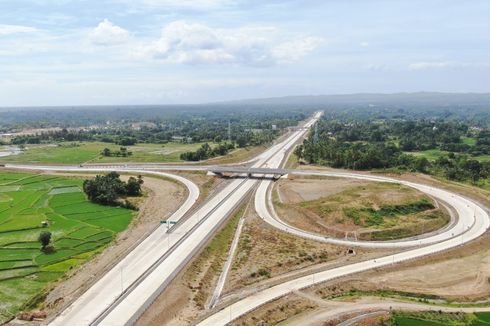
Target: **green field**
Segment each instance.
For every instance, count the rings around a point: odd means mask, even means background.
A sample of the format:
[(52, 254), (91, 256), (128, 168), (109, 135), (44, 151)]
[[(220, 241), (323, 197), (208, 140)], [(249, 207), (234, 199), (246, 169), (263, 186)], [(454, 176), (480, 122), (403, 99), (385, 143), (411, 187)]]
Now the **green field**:
[[(415, 152), (406, 152), (404, 153), (414, 155), (420, 157), (425, 157), (429, 160), (433, 161), (442, 156), (444, 156), (448, 154), (448, 152), (439, 150), (440, 149), (434, 149), (430, 150)], [(477, 160), (483, 162), (489, 162), (490, 160), (490, 155), (483, 155), (479, 156), (468, 156), (468, 158)]]
[(463, 137), (461, 138), (463, 143), (468, 145), (472, 146), (476, 145), (476, 138), (470, 137)]
[(445, 326), (449, 325), (460, 326), (486, 326), (490, 325), (490, 312), (472, 313), (467, 314), (461, 313), (449, 313), (433, 311), (434, 312), (396, 312), (392, 317), (392, 325), (399, 326)]
[(44, 144), (38, 145), (27, 145), (25, 151), (18, 155), (3, 157), (0, 158), (0, 162), (32, 163), (30, 164), (41, 163), (76, 164), (87, 162), (183, 162), (180, 158), (180, 154), (187, 151), (194, 151), (200, 147), (203, 143), (186, 144), (178, 142), (173, 142), (165, 144), (139, 144), (132, 146), (127, 146), (128, 151), (134, 152), (131, 157), (105, 157), (100, 154), (104, 148), (108, 148), (112, 151), (117, 151), (122, 146), (107, 143), (97, 142), (63, 142), (58, 144), (48, 145)]
[[(115, 235), (126, 228), (133, 218), (133, 212), (123, 208), (102, 206), (90, 203), (81, 189), (82, 179), (22, 173), (4, 172), (0, 174), (0, 322), (4, 321), (21, 310), (33, 304), (42, 296), (47, 285), (61, 278), (68, 270), (84, 262), (114, 239)], [(52, 232), (52, 243), (55, 249), (54, 253), (46, 254), (41, 251), (38, 236), (44, 229)], [(47, 222), (48, 226), (43, 227), (42, 222)]]

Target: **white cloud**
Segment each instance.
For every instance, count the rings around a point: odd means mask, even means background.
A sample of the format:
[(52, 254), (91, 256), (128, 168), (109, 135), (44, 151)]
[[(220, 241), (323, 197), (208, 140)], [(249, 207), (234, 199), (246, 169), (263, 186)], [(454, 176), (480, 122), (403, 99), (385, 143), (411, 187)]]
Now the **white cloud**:
[(322, 39), (315, 37), (307, 37), (291, 39), (286, 41), (279, 37), (276, 29), (268, 27), (243, 28), (235, 29), (214, 29), (203, 24), (189, 23), (182, 21), (176, 21), (169, 24), (164, 28), (160, 40), (142, 46), (135, 52), (138, 57), (148, 57), (168, 62), (190, 64), (202, 64), (206, 63), (223, 64), (227, 63), (258, 66), (268, 66), (280, 63), (288, 63), (297, 61), (315, 49), (322, 43)]
[(174, 7), (189, 8), (202, 9), (222, 6), (228, 4), (232, 2), (231, 0), (142, 0), (144, 4), (152, 6), (163, 6)]
[(313, 51), (325, 41), (321, 37), (304, 37), (306, 38), (297, 39), (281, 43), (272, 49), (272, 53), (279, 63), (289, 63), (293, 62), (298, 61), (302, 58), (308, 54)]
[(419, 62), (415, 63), (409, 64), (408, 69), (411, 70), (421, 70), (434, 69), (450, 67), (451, 66), (455, 64), (451, 62)]
[(112, 23), (108, 20), (104, 18), (104, 21), (100, 22), (98, 26), (92, 30), (89, 36), (91, 42), (97, 45), (111, 45), (120, 44), (126, 42), (129, 38), (129, 32), (126, 30)]
[(368, 47), (369, 46), (369, 42), (364, 41), (360, 43), (360, 46), (363, 47)]
[(39, 30), (35, 28), (26, 26), (16, 25), (6, 25), (0, 24), (0, 36), (4, 36), (13, 34), (24, 33), (31, 33), (38, 32)]
[(489, 63), (477, 62), (469, 62), (447, 61), (432, 61), (428, 62), (419, 62), (413, 63), (408, 65), (408, 69), (413, 71), (422, 70), (436, 69), (457, 68), (474, 68), (489, 67), (490, 65)]

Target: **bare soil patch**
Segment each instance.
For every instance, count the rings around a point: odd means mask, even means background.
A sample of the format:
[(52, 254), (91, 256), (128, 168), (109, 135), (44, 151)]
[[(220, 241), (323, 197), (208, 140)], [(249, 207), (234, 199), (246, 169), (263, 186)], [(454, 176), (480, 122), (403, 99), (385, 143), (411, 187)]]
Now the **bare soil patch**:
[(233, 263), (229, 278), (225, 286), (224, 294), (240, 292), (243, 287), (270, 286), (280, 279), (291, 277), (308, 269), (317, 267), (330, 268), (335, 265), (364, 259), (368, 257), (380, 255), (388, 251), (363, 248), (355, 248), (353, 253), (349, 253), (350, 248), (299, 238), (277, 230), (257, 217), (254, 212), (247, 217), (239, 242), (237, 254)]

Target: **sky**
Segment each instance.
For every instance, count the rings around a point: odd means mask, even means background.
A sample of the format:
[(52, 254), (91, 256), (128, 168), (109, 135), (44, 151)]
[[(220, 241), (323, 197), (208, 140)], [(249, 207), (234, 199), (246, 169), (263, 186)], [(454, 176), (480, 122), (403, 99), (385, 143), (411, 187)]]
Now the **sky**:
[(412, 92), (423, 91), (458, 92), (490, 92), (490, 0), (176, 0), (0, 0), (0, 106), (103, 105), (201, 103), (239, 99), (299, 95)]

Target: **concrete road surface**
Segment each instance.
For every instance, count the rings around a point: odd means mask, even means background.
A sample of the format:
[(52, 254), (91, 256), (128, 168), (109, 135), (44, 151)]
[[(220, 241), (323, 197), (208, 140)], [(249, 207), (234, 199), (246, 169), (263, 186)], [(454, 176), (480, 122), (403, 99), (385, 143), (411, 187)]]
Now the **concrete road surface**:
[[(283, 296), (293, 291), (297, 291), (310, 286), (344, 276), (409, 260), (432, 254), (458, 246), (477, 238), (487, 231), (490, 225), (490, 217), (486, 208), (460, 195), (441, 189), (413, 183), (406, 184), (444, 200), (453, 207), (459, 216), (459, 222), (454, 231), (461, 234), (450, 238), (445, 235), (438, 234), (432, 238), (424, 238), (422, 245), (428, 245), (395, 254), (343, 266), (305, 276), (294, 279), (274, 286), (251, 295), (224, 308), (200, 322), (201, 326), (210, 325), (208, 326), (224, 325), (260, 306)], [(267, 187), (261, 184), (257, 192), (256, 203), (261, 207), (257, 207), (258, 211), (266, 209), (263, 205), (263, 197), (266, 193)], [(371, 180), (372, 176), (364, 176), (341, 173), (329, 172), (328, 176), (365, 178)], [(397, 241), (390, 244), (395, 247), (399, 246)], [(286, 231), (296, 233), (292, 231)]]

